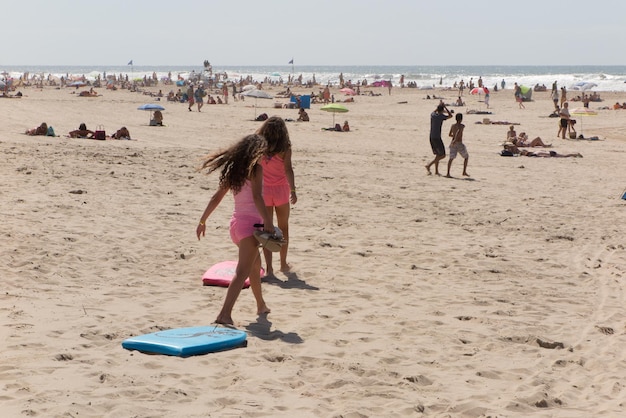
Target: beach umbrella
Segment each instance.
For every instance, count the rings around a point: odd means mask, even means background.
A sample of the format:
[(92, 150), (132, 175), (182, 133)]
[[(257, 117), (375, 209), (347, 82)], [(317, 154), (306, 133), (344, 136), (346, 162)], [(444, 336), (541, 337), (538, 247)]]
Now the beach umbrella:
[(241, 90), (243, 91), (256, 90), (256, 86), (251, 84), (249, 85), (244, 86)]
[(585, 91), (597, 86), (597, 84), (592, 82), (581, 81), (581, 82), (576, 83), (570, 87), (570, 89), (575, 90)]
[(158, 104), (150, 103), (149, 104), (145, 104), (138, 107), (138, 110), (149, 111), (150, 113), (150, 120), (152, 120), (152, 112), (157, 111), (164, 111), (165, 109), (164, 107)]
[(333, 128), (335, 125), (335, 114), (338, 113), (345, 113), (349, 111), (346, 107), (340, 104), (334, 103), (323, 106), (319, 109), (327, 112), (331, 112), (333, 115)]
[(350, 88), (347, 87), (345, 88), (340, 89), (340, 93), (341, 92), (347, 95), (356, 95), (356, 91)]
[(585, 91), (592, 88), (597, 87), (597, 85), (596, 83), (588, 82), (581, 86), (581, 90)]
[(476, 95), (475, 94), (481, 95), (479, 94), (486, 94), (490, 92), (485, 88), (483, 87), (475, 87), (470, 92), (470, 94)]
[(149, 104), (145, 104), (137, 108), (139, 109), (137, 110), (153, 111), (158, 110), (163, 111), (166, 109), (165, 108), (158, 104), (155, 104), (151, 103)]
[(87, 83), (81, 80), (77, 81), (75, 81), (68, 84), (68, 86), (73, 87), (81, 87), (86, 85)]
[(249, 89), (240, 94), (243, 96), (250, 97), (254, 97), (255, 99), (255, 103), (254, 107), (255, 109), (255, 114), (254, 118), (256, 119), (256, 115), (257, 99), (261, 98), (262, 99), (271, 99), (274, 97), (273, 96), (265, 91), (261, 90), (253, 89)]
[(520, 91), (522, 96), (522, 100), (525, 101), (531, 101), (533, 89), (531, 87), (520, 85)]
[(581, 116), (581, 135), (583, 135), (583, 124), (582, 120), (584, 117), (591, 116), (597, 116), (598, 113), (595, 111), (585, 107), (581, 108), (577, 108), (570, 111), (570, 114), (573, 115), (577, 116)]

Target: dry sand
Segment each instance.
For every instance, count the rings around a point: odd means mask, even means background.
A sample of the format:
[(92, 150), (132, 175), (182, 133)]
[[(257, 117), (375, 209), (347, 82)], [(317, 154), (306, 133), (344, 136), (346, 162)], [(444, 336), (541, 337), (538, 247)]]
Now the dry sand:
[[(492, 115), (465, 115), (470, 179), (461, 178), (461, 157), (452, 166), (453, 179), (427, 175), (424, 166), (432, 157), (428, 139), (429, 115), (438, 101), (424, 99), (433, 92), (453, 102), (455, 92), (395, 88), (376, 97), (358, 96), (338, 122), (348, 118), (353, 130), (349, 134), (321, 131), (332, 124), (332, 116), (312, 104), (309, 123), (289, 122), (300, 201), (292, 208), (290, 258), (295, 270), (263, 284), (266, 300), (273, 311), (267, 318), (257, 318), (250, 290), (243, 291), (233, 312), (237, 327), (248, 331), (249, 347), (184, 359), (127, 351), (120, 346), (124, 338), (161, 329), (211, 324), (227, 290), (202, 286), (201, 275), (212, 264), (237, 257), (227, 231), (233, 199), (226, 199), (207, 224), (208, 239), (197, 241), (195, 227), (218, 178), (196, 173), (197, 158), (256, 129), (254, 100), (204, 107), (203, 113), (188, 112), (185, 104), (163, 102), (166, 127), (148, 127), (149, 114), (135, 109), (152, 98), (139, 93), (102, 91), (102, 97), (88, 98), (50, 88), (23, 90), (25, 98), (0, 100), (3, 122), (0, 128), (1, 226), (0, 257), (2, 261), (0, 398), (2, 417), (384, 417), (407, 416), (448, 417), (617, 417), (626, 410), (626, 298), (625, 201), (618, 198), (625, 187), (626, 111), (605, 110), (583, 120), (584, 136), (599, 135), (600, 141), (557, 140), (557, 119), (548, 118), (552, 105), (548, 93), (537, 93), (524, 110), (518, 109), (510, 90), (491, 94)], [(557, 152), (581, 152), (585, 158), (505, 158), (498, 155), (508, 125), (475, 125), (484, 118), (521, 123), (516, 129), (553, 143)], [(93, 128), (102, 123), (109, 134), (125, 124), (137, 141), (98, 141), (63, 137), (82, 122)], [(273, 109), (275, 100), (258, 100), (257, 112), (297, 119), (297, 110)], [(44, 121), (53, 126), (60, 138), (25, 136), (22, 132)], [(592, 109), (625, 100), (624, 94), (602, 93), (605, 102), (591, 104)], [(466, 97), (467, 107), (454, 110), (485, 109), (476, 97)]]

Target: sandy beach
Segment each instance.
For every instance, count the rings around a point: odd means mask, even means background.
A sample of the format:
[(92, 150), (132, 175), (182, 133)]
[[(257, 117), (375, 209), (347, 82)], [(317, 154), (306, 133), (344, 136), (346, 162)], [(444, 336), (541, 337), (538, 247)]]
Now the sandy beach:
[[(227, 289), (202, 285), (202, 273), (217, 262), (237, 259), (228, 231), (233, 199), (227, 198), (207, 223), (207, 239), (196, 240), (196, 224), (219, 179), (196, 172), (200, 156), (228, 145), (259, 127), (253, 119), (259, 113), (297, 119), (297, 110), (273, 107), (289, 99), (237, 101), (189, 112), (186, 104), (162, 101), (165, 127), (149, 127), (150, 114), (136, 109), (155, 98), (138, 92), (99, 90), (101, 97), (80, 97), (70, 88), (30, 87), (21, 99), (0, 99), (4, 122), (0, 128), (0, 202), (4, 290), (1, 294), (0, 408), (4, 417), (534, 417), (617, 417), (626, 411), (626, 272), (624, 176), (626, 110), (598, 109), (626, 99), (626, 93), (599, 92), (604, 101), (589, 104), (599, 115), (578, 120), (578, 132), (599, 141), (559, 139), (549, 92), (539, 92), (520, 110), (510, 89), (491, 93), (489, 115), (467, 114), (467, 110), (487, 110), (479, 97), (465, 94), (466, 106), (450, 108), (463, 113), (470, 178), (461, 177), (462, 157), (455, 159), (451, 179), (427, 174), (424, 166), (433, 158), (429, 142), (430, 114), (439, 102), (425, 96), (435, 94), (451, 104), (457, 97), (456, 91), (377, 88), (378, 96), (356, 96), (347, 113), (336, 115), (336, 122), (350, 121), (351, 133), (329, 132), (334, 116), (311, 105), (309, 122), (288, 122), (299, 199), (291, 213), (290, 272), (265, 281), (262, 288), (272, 314), (257, 318), (251, 290), (243, 290), (233, 312), (236, 327), (248, 332), (248, 347), (187, 358), (151, 355), (123, 349), (120, 342), (128, 337), (164, 329), (212, 324)], [(508, 124), (476, 124), (484, 120), (519, 123), (515, 130), (540, 137), (559, 153), (581, 153), (583, 158), (500, 157)], [(134, 141), (66, 138), (83, 121), (92, 130), (101, 124), (109, 134), (126, 125)], [(26, 136), (23, 132), (45, 121), (60, 137)], [(443, 129), (445, 145), (452, 122), (445, 121)], [(293, 88), (296, 93), (308, 94), (312, 90)], [(348, 97), (333, 89), (336, 100)], [(268, 88), (273, 95), (285, 88)]]

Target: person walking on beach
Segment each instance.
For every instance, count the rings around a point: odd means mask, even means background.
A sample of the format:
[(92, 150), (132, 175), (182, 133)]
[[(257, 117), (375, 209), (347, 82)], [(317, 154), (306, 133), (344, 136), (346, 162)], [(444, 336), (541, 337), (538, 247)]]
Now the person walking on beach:
[[(256, 133), (262, 136), (267, 140), (267, 150), (265, 155), (260, 161), (263, 171), (263, 196), (269, 216), (273, 219), (274, 211), (276, 215), (277, 226), (282, 232), (286, 243), (281, 246), (280, 253), (280, 272), (289, 272), (291, 267), (287, 262), (287, 258), (289, 238), (289, 226), (290, 204), (295, 204), (297, 200), (294, 171), (292, 164), (292, 150), (287, 127), (283, 119), (275, 115), (266, 120)], [(266, 263), (266, 276), (273, 276), (272, 255), (271, 251), (264, 249), (263, 252)]]
[(515, 98), (518, 103), (520, 109), (525, 109), (525, 107), (523, 104), (523, 99), (521, 90), (521, 86), (520, 86), (516, 83), (514, 83), (514, 94)]
[(562, 139), (565, 139), (567, 129), (570, 125), (570, 120), (571, 118), (570, 113), (568, 108), (569, 106), (568, 102), (565, 102), (561, 108), (559, 112), (560, 119), (559, 124), (559, 130), (557, 136), (561, 135)]
[(258, 315), (270, 313), (262, 294), (260, 271), (261, 266), (257, 240), (254, 236), (255, 224), (263, 224), (264, 231), (274, 234), (275, 228), (263, 201), (263, 169), (258, 162), (267, 151), (267, 142), (261, 135), (253, 134), (245, 137), (224, 151), (220, 151), (205, 157), (199, 170), (208, 174), (221, 169), (218, 188), (209, 201), (200, 219), (196, 232), (198, 240), (205, 235), (206, 223), (209, 217), (218, 206), (226, 194), (231, 191), (234, 197), (234, 209), (230, 224), (230, 237), (238, 248), (238, 260), (235, 274), (229, 286), (221, 310), (214, 322), (221, 324), (233, 325), (232, 310), (243, 286), (244, 281), (249, 277), (252, 291), (256, 301)]
[(207, 95), (203, 87), (203, 85), (201, 81), (194, 93), (194, 99), (197, 105), (198, 112), (201, 112), (201, 108), (203, 107), (204, 103), (204, 97)]
[(465, 126), (462, 122), (463, 116), (460, 112), (456, 116), (456, 123), (452, 125), (449, 134), (452, 139), (449, 147), (450, 151), (446, 177), (451, 179), (450, 171), (452, 164), (458, 153), (464, 158), (463, 170), (462, 175), (468, 177), (467, 169), (468, 161), (468, 154), (465, 146), (462, 141), (463, 134)]
[(555, 113), (559, 111), (559, 94), (557, 89), (553, 89), (551, 93), (551, 95), (554, 105), (555, 109)]
[[(452, 113), (447, 108), (442, 101), (437, 107), (435, 111), (431, 113), (430, 142), (433, 154), (435, 155), (434, 160), (425, 166), (429, 175), (431, 175), (431, 167), (434, 163), (435, 169), (435, 174), (439, 175), (438, 167), (439, 165), (439, 161), (446, 157), (445, 148), (441, 136), (442, 125), (444, 121), (452, 117)], [(444, 115), (444, 111), (448, 113)]]
[(222, 87), (222, 92), (224, 99), (224, 104), (228, 104), (228, 95), (229, 95), (228, 91), (228, 87), (226, 83), (224, 83)]
[(191, 113), (192, 109), (192, 108), (195, 102), (194, 99), (194, 88), (193, 84), (190, 83), (187, 90), (187, 99), (189, 104), (188, 109)]

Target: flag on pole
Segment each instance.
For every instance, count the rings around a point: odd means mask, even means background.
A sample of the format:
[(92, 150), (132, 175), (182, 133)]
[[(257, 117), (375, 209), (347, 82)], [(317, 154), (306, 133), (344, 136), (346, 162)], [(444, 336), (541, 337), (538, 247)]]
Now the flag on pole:
[(289, 64), (293, 64), (294, 61), (293, 58), (289, 61)]
[(133, 60), (130, 60), (127, 65), (133, 65)]

